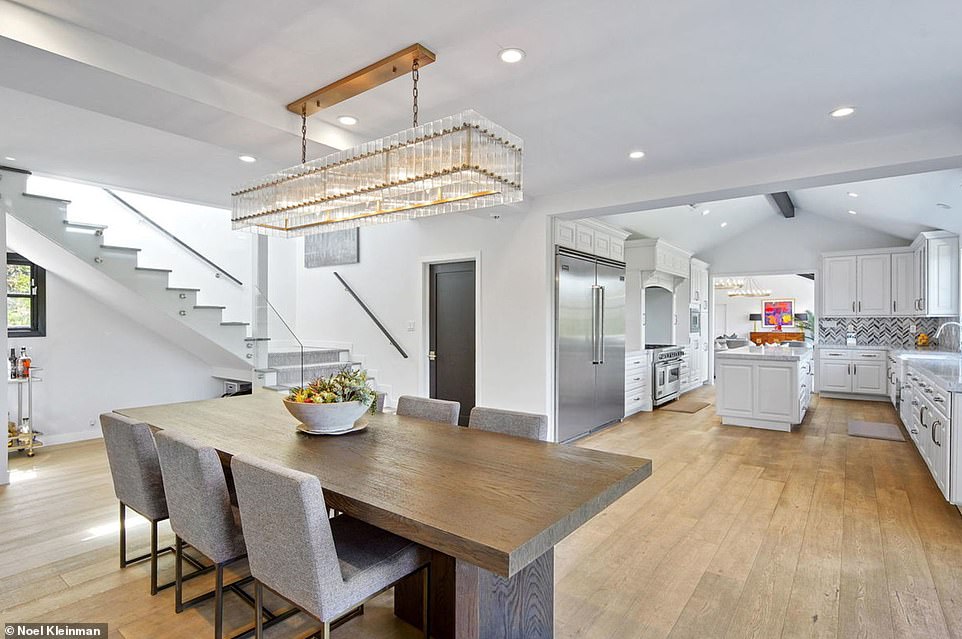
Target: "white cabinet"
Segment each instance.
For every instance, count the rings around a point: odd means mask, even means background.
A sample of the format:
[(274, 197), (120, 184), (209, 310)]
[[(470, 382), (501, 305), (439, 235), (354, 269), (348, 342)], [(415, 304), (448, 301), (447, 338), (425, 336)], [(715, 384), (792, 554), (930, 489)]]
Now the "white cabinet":
[(698, 306), (700, 311), (707, 311), (709, 299), (709, 285), (708, 264), (699, 260), (693, 258), (690, 262), (690, 304), (693, 306)]
[(857, 256), (824, 257), (822, 265), (822, 315), (826, 317), (848, 317), (856, 314), (857, 300)]
[(558, 246), (617, 261), (624, 261), (624, 254), (625, 240), (630, 233), (595, 220), (575, 221), (561, 220), (555, 219), (554, 224), (554, 243)]
[(803, 420), (809, 404), (812, 356), (810, 352), (795, 361), (761, 353), (756, 354), (720, 352), (716, 357), (716, 412), (722, 419), (722, 424), (788, 431)]
[(625, 413), (626, 417), (641, 411), (652, 411), (651, 376), (652, 372), (651, 351), (634, 351), (626, 354), (625, 385)]
[(891, 254), (887, 253), (877, 254), (859, 255), (856, 262), (857, 284), (856, 312), (860, 315), (886, 316), (891, 314)]
[(959, 245), (958, 236), (942, 231), (921, 233), (913, 244), (914, 260), (916, 270), (917, 314), (931, 317), (954, 316), (959, 314)]
[(779, 362), (770, 364), (761, 361), (756, 368), (757, 381), (757, 392), (755, 414), (756, 418), (786, 422), (790, 422), (796, 412), (799, 392), (786, 392), (785, 389), (795, 390), (794, 379), (796, 373), (795, 369)]
[(735, 417), (753, 418), (754, 413), (755, 364), (751, 361), (745, 360), (731, 360), (719, 358), (716, 361), (716, 379), (718, 388), (716, 398), (717, 414)]
[(892, 303), (892, 315), (911, 315), (917, 312), (915, 304), (917, 297), (916, 293), (915, 270), (914, 266), (915, 260), (914, 253), (909, 251), (903, 252), (894, 252), (891, 257)]
[(909, 363), (906, 378), (903, 398), (908, 398), (910, 404), (900, 415), (920, 454), (928, 467), (937, 486), (949, 502), (958, 505), (962, 502), (962, 464), (957, 451), (952, 452), (958, 438), (953, 435), (953, 423), (957, 427), (961, 423), (959, 394), (953, 395), (941, 387), (935, 379), (926, 375)]
[(660, 239), (639, 239), (625, 242), (626, 257), (632, 268), (648, 272), (660, 272), (688, 280), (691, 276), (690, 269), (690, 262), (691, 254)]
[(818, 348), (818, 375), (819, 393), (856, 394), (876, 396), (887, 396), (889, 392), (888, 365), (887, 352), (882, 350), (855, 350)]

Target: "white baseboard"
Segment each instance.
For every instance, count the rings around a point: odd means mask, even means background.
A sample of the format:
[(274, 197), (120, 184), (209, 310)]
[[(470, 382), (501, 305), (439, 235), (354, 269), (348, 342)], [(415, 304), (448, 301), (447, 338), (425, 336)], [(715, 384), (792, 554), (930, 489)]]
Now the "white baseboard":
[(65, 433), (49, 434), (38, 435), (38, 439), (46, 446), (50, 446), (102, 438), (102, 434), (100, 428), (90, 428), (85, 430)]

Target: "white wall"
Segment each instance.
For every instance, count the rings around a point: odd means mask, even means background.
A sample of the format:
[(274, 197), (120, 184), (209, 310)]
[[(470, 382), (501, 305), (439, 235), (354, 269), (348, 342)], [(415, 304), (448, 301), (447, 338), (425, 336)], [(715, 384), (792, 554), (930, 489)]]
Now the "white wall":
[[(364, 354), (368, 368), (375, 369), (378, 383), (390, 387), (392, 404), (400, 394), (426, 394), (425, 281), (424, 260), (477, 256), (480, 260), (480, 301), (478, 403), (512, 409), (550, 414), (549, 381), (553, 355), (550, 351), (550, 285), (547, 218), (504, 207), (501, 221), (493, 221), (486, 212), (450, 215), (362, 228), (360, 236), (360, 264), (307, 270), (303, 266), (303, 242), (298, 242), (297, 291), (297, 333), (310, 340), (352, 342), (356, 354)], [(334, 270), (341, 274), (408, 352), (411, 358), (404, 360), (333, 277)]]
[[(26, 346), (43, 381), (34, 385), (34, 426), (46, 434), (40, 439), (49, 444), (100, 437), (99, 414), (116, 408), (213, 398), (222, 394), (222, 385), (210, 376), (210, 367), (180, 348), (122, 315), (89, 298), (74, 286), (48, 271), (47, 276), (47, 337), (11, 339), (4, 353), (10, 354), (8, 348)], [(11, 384), (6, 397), (10, 413), (16, 413), (16, 389)]]
[[(9, 480), (8, 473), (8, 453), (5, 451), (0, 457), (0, 485), (7, 484)], [(6, 222), (5, 203), (0, 201), (0, 240), (5, 246), (6, 242)], [(0, 353), (8, 353), (7, 336), (7, 318), (6, 313), (3, 313), (4, 320), (2, 330), (0, 333)], [(6, 414), (8, 406), (6, 395), (0, 393), (0, 415)], [(3, 251), (0, 260), (0, 267), (5, 274), (6, 271), (6, 251)], [(6, 277), (3, 281), (4, 299), (6, 296)], [(0, 173), (0, 180), (4, 178), (4, 173)]]
[(825, 251), (903, 246), (909, 244), (905, 240), (852, 223), (835, 220), (800, 209), (792, 219), (776, 217), (737, 237), (729, 238), (699, 254), (699, 258), (710, 263), (713, 274), (718, 275), (789, 272), (817, 272), (820, 254)]
[[(770, 298), (754, 298), (728, 297), (725, 290), (715, 290), (715, 325), (712, 330), (712, 338), (721, 335), (723, 328), (727, 327), (726, 334), (736, 333), (740, 336), (747, 337), (754, 324), (748, 318), (750, 313), (761, 313), (762, 303), (765, 299), (795, 299), (795, 312), (815, 311), (815, 281), (794, 275), (775, 275), (752, 277), (760, 288), (773, 290)], [(765, 330), (758, 321), (758, 330)]]

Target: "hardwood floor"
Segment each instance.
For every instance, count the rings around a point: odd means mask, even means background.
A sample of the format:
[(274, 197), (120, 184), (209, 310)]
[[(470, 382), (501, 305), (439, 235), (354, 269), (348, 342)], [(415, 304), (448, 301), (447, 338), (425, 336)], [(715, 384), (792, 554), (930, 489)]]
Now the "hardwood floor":
[[(654, 459), (653, 476), (556, 547), (556, 637), (649, 637), (838, 637), (843, 638), (962, 637), (962, 515), (944, 501), (912, 443), (847, 437), (847, 419), (898, 421), (890, 405), (879, 403), (816, 399), (804, 425), (791, 434), (721, 426), (711, 407), (694, 414), (660, 411), (635, 417), (584, 440), (577, 445)], [(46, 448), (33, 459), (11, 456), (13, 485), (0, 489), (0, 621), (107, 621), (113, 638), (207, 637), (213, 626), (209, 604), (174, 615), (172, 591), (149, 597), (147, 565), (120, 570), (117, 566), (116, 508), (101, 442)], [(419, 633), (392, 616), (390, 593), (367, 605), (366, 614), (335, 631), (334, 637), (420, 637)], [(238, 629), (250, 622), (250, 608), (228, 594), (226, 628)], [(268, 637), (303, 637), (314, 625), (297, 618), (268, 632)], [(131, 531), (131, 553), (146, 543), (146, 525)], [(162, 578), (172, 575), (172, 559), (162, 558)], [(710, 402), (714, 392), (706, 387), (692, 395)], [(210, 587), (201, 579), (191, 583), (188, 594)]]

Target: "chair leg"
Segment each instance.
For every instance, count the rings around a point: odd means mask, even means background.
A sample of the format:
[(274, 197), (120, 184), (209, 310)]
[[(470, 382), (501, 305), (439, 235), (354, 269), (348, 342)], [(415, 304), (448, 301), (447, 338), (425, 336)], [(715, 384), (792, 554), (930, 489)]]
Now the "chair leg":
[(175, 612), (179, 614), (183, 611), (183, 570), (182, 566), (183, 558), (183, 541), (178, 535), (175, 538)]
[(319, 639), (331, 639), (331, 622), (323, 622), (323, 626), (315, 636)]
[(158, 525), (156, 520), (151, 520), (150, 557), (150, 562), (151, 596), (156, 595), (158, 591)]
[(223, 639), (223, 564), (217, 564), (215, 574), (215, 639)]
[(254, 608), (255, 622), (255, 639), (262, 639), (263, 635), (263, 587), (260, 581), (254, 580), (255, 598), (255, 604)]
[(124, 503), (120, 501), (119, 506), (119, 521), (120, 525), (119, 529), (120, 561), (120, 568), (123, 569), (127, 567), (126, 554), (126, 507)]
[(423, 590), (422, 595), (422, 628), (425, 639), (430, 639), (431, 635), (431, 607), (430, 603), (431, 585), (431, 564), (429, 563), (423, 568), (422, 585)]

